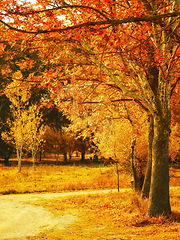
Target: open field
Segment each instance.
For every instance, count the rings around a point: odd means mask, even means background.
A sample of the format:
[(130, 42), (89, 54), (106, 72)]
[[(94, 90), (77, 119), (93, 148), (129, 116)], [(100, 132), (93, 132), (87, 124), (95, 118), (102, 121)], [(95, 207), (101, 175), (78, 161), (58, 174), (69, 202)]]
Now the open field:
[[(131, 188), (131, 177), (122, 173), (120, 175), (120, 188), (130, 188), (125, 192), (121, 191), (119, 192), (103, 193), (80, 195), (73, 195), (73, 190), (108, 189), (112, 189), (117, 188), (117, 179), (115, 166), (111, 165), (105, 166), (102, 164), (84, 164), (61, 165), (57, 166), (50, 164), (41, 164), (37, 166), (36, 171), (30, 165), (22, 166), (22, 173), (17, 173), (17, 166), (5, 167), (1, 165), (0, 178), (1, 183), (0, 188), (0, 194), (22, 193), (45, 192), (53, 192), (72, 191), (72, 195), (68, 196), (52, 198), (40, 198), (35, 201), (29, 200), (28, 204), (34, 206), (41, 207), (52, 214), (56, 217), (64, 216), (64, 220), (67, 224), (66, 228), (60, 229), (55, 227), (46, 230), (36, 236), (25, 238), (30, 240), (53, 239), (67, 240), (110, 239), (131, 239), (135, 240), (144, 239), (180, 239), (180, 188), (174, 186), (180, 186), (180, 169), (176, 168), (170, 168), (170, 181), (171, 189), (170, 189), (172, 213), (168, 219), (162, 216), (158, 218), (149, 218), (146, 216), (148, 201), (141, 199), (139, 195), (135, 194)], [(71, 215), (75, 219), (71, 223)], [(66, 216), (69, 216), (70, 225)]]
[[(0, 183), (0, 194), (30, 193), (39, 192), (54, 192), (69, 191), (89, 189), (112, 189), (117, 188), (117, 178), (116, 169), (115, 165), (109, 164), (105, 165), (102, 163), (96, 164), (91, 162), (87, 162), (87, 164), (83, 164), (75, 159), (75, 161), (64, 165), (62, 159), (57, 167), (55, 160), (47, 160), (37, 163), (36, 170), (35, 172), (32, 166), (32, 162), (23, 160), (22, 165), (22, 171), (18, 174), (17, 163), (16, 159), (10, 162), (10, 167), (5, 167), (3, 163), (0, 163)], [(180, 186), (180, 166), (170, 167), (170, 186)], [(120, 177), (119, 182), (120, 188), (131, 187), (131, 182), (132, 178), (130, 175), (120, 172)]]
[[(116, 170), (115, 166), (111, 165), (104, 166), (103, 164), (76, 164), (62, 165), (62, 164), (58, 166), (46, 163), (37, 165), (35, 172), (33, 168), (29, 163), (23, 163), (23, 165), (21, 173), (17, 173), (17, 166), (12, 165), (11, 167), (7, 167), (1, 166), (0, 177), (0, 193), (3, 194), (22, 193), (45, 192), (53, 192), (68, 191), (88, 189), (108, 189), (117, 188), (117, 181)], [(131, 176), (128, 176), (122, 173), (120, 176), (120, 187), (131, 187)]]

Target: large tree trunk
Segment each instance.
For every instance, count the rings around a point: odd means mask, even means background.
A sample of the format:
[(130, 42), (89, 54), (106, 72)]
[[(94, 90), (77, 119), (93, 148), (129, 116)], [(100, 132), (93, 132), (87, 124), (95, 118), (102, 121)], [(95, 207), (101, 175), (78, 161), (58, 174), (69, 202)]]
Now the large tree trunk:
[(157, 216), (162, 214), (166, 214), (166, 215), (171, 212), (169, 197), (169, 145), (170, 123), (170, 113), (166, 115), (166, 117), (162, 117), (160, 111), (159, 114), (154, 117), (154, 135), (152, 151), (152, 170), (151, 181), (150, 196), (148, 214), (151, 216)]
[(146, 168), (146, 172), (141, 194), (142, 198), (149, 198), (150, 189), (151, 181), (152, 159), (152, 147), (154, 135), (154, 119), (152, 115), (150, 113), (149, 120), (149, 132), (148, 141), (149, 145), (148, 160)]

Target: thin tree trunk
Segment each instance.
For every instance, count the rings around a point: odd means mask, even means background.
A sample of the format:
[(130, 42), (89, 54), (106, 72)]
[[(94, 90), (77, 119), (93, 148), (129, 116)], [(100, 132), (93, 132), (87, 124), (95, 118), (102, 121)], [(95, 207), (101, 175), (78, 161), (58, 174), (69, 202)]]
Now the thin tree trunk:
[(132, 170), (134, 182), (134, 187), (135, 191), (139, 192), (140, 188), (139, 183), (139, 179), (137, 173), (135, 162), (135, 148), (136, 140), (133, 140), (131, 148), (132, 148), (131, 157)]
[(36, 170), (35, 165), (35, 155), (36, 155), (33, 151), (32, 154), (33, 162), (33, 166), (34, 170)]
[(66, 165), (67, 161), (67, 153), (65, 152), (63, 153), (64, 157), (64, 162)]
[(42, 152), (40, 150), (39, 155), (39, 161), (43, 160), (42, 159)]
[(118, 163), (116, 161), (116, 169), (117, 177), (117, 181), (118, 193), (120, 189), (119, 182), (119, 172)]
[(142, 198), (149, 198), (150, 188), (151, 182), (151, 178), (152, 162), (152, 147), (154, 135), (154, 120), (152, 115), (148, 116), (150, 117), (149, 122), (149, 136), (148, 138), (149, 146), (148, 159), (146, 168), (146, 172), (141, 194)]
[(84, 149), (81, 153), (81, 160), (84, 164), (85, 162), (85, 151)]
[(56, 164), (58, 167), (59, 164), (59, 160), (58, 162), (59, 158), (59, 154), (57, 152), (56, 157)]
[(10, 150), (6, 149), (5, 152), (5, 157), (4, 162), (5, 166), (9, 166)]
[(94, 163), (98, 163), (98, 155), (95, 154), (93, 159)]
[(21, 172), (21, 162), (22, 150), (17, 149), (18, 165), (18, 172)]
[(169, 198), (169, 145), (170, 123), (170, 117), (165, 118), (161, 117), (159, 112), (159, 115), (154, 118), (154, 136), (152, 150), (152, 167), (151, 184), (149, 200), (149, 205), (148, 212), (149, 216), (157, 216), (162, 214), (166, 214), (166, 215), (171, 212), (171, 210)]

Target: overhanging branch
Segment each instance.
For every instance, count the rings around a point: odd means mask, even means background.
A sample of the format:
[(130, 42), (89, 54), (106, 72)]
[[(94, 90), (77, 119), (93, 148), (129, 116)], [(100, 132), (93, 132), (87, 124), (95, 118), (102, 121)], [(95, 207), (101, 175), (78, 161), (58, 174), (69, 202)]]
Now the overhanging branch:
[(17, 11), (15, 8), (14, 12), (12, 9), (12, 11), (8, 11), (7, 13), (12, 15), (23, 16), (27, 16), (31, 15), (38, 14), (46, 12), (50, 12), (59, 10), (70, 9), (86, 9), (91, 10), (99, 14), (99, 15), (104, 17), (105, 19), (110, 20), (105, 13), (93, 7), (81, 5), (72, 5), (67, 4), (60, 6), (47, 9), (39, 10), (29, 10), (28, 12), (26, 8), (24, 12), (22, 11)]
[(87, 22), (79, 24), (69, 26), (62, 28), (56, 28), (48, 30), (49, 29), (45, 30), (40, 29), (33, 31), (20, 28), (11, 26), (10, 24), (5, 22), (5, 21), (0, 20), (0, 22), (10, 29), (15, 31), (20, 32), (32, 34), (38, 34), (56, 32), (62, 32), (70, 30), (79, 29), (87, 27), (98, 26), (104, 26), (108, 25), (111, 26), (115, 26), (123, 24), (141, 22), (155, 22), (163, 18), (176, 17), (180, 15), (180, 11), (177, 12), (168, 13), (157, 15), (153, 15), (151, 16), (145, 15), (138, 17), (134, 17), (134, 16), (117, 20), (112, 20), (110, 19), (101, 21)]
[[(148, 108), (145, 107), (140, 101), (136, 99), (126, 98), (122, 98), (120, 99), (110, 100), (111, 103), (120, 102), (137, 102), (135, 103), (139, 104), (140, 107), (147, 112), (149, 112)], [(102, 104), (102, 102), (98, 101), (87, 101), (80, 103), (81, 104)]]

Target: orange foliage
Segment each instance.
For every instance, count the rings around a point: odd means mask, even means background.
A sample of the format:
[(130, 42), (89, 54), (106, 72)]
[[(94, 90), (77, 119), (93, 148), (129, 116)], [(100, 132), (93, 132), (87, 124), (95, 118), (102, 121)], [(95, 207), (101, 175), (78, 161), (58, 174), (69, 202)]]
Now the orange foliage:
[[(72, 0), (67, 3), (63, 1), (51, 3), (47, 0), (37, 0), (34, 5), (27, 2), (17, 3), (10, 0), (4, 0), (0, 7), (2, 14), (0, 16), (2, 23), (7, 27), (5, 36), (3, 28), (1, 32), (3, 39), (7, 40), (7, 35), (9, 44), (16, 43), (21, 44), (21, 50), (28, 49), (40, 49), (40, 54), (44, 64), (51, 65), (41, 76), (32, 76), (34, 80), (40, 81), (43, 86), (49, 89), (52, 98), (56, 102), (56, 106), (64, 111), (75, 124), (75, 127), (78, 131), (78, 125), (86, 130), (84, 134), (90, 134), (86, 132), (97, 131), (97, 126), (102, 123), (102, 119), (108, 117), (115, 118), (120, 116), (121, 111), (118, 104), (114, 105), (114, 101), (124, 99), (124, 93), (128, 101), (134, 99), (145, 106), (149, 111), (153, 111), (154, 106), (149, 106), (148, 101), (150, 101), (153, 88), (149, 82), (147, 77), (151, 67), (158, 65), (162, 72), (161, 79), (170, 79), (173, 85), (179, 75), (179, 47), (175, 46), (178, 39), (176, 35), (171, 34), (171, 29), (176, 29), (179, 35), (177, 13), (178, 6), (174, 5), (168, 1), (157, 1), (154, 10), (152, 4), (137, 0), (132, 2), (126, 1), (123, 3), (120, 1), (100, 1), (94, 0), (88, 1), (82, 0), (77, 2)], [(163, 47), (163, 45), (154, 32), (158, 33), (162, 32), (165, 27), (167, 36), (171, 37), (173, 42), (167, 47)], [(27, 68), (31, 68), (34, 62), (28, 59), (19, 63), (21, 69)], [(170, 25), (163, 14), (167, 14), (168, 18), (171, 14), (174, 18), (168, 20), (174, 22)], [(134, 111), (133, 118), (140, 119), (141, 115)], [(152, 14), (155, 10), (159, 18)], [(157, 21), (155, 27), (151, 20)], [(1, 52), (5, 48), (1, 45)], [(90, 103), (97, 104), (89, 106)], [(13, 25), (12, 20), (8, 22), (13, 17)]]

